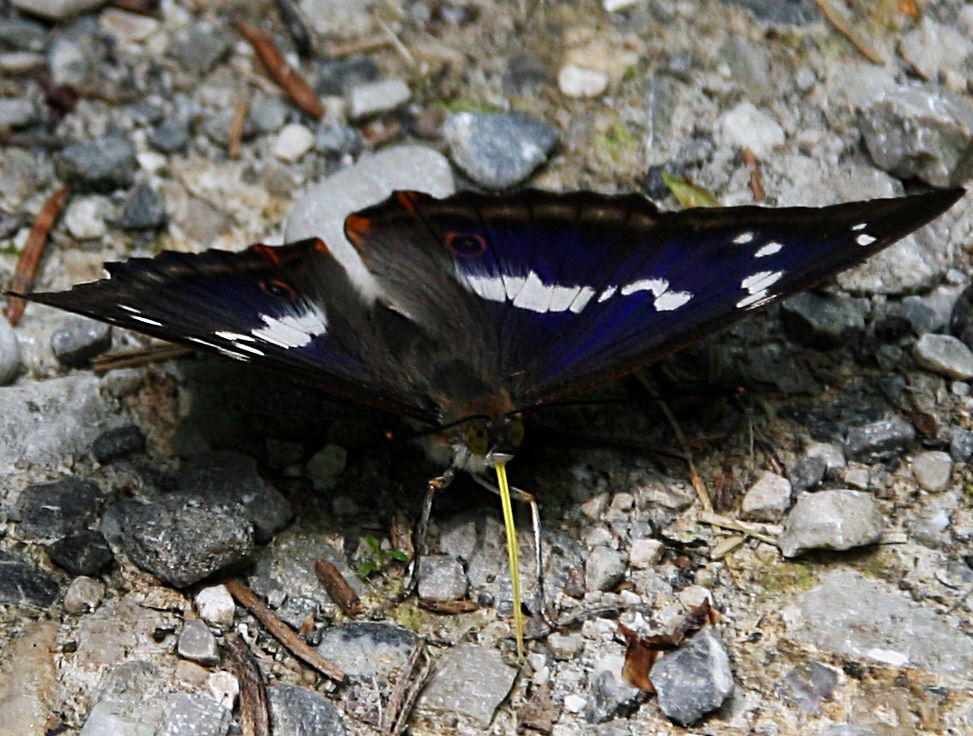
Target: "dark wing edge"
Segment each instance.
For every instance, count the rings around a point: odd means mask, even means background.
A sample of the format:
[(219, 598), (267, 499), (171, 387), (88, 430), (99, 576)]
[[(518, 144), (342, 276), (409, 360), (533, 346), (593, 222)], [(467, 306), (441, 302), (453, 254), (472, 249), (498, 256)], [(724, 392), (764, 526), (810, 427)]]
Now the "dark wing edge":
[[(408, 391), (367, 374), (358, 364), (356, 351), (347, 349), (347, 338), (335, 343), (329, 334), (315, 339), (315, 354), (288, 352), (273, 345), (235, 342), (215, 333), (241, 333), (241, 323), (252, 318), (260, 300), (268, 297), (260, 292), (261, 285), (278, 277), (281, 284), (293, 283), (295, 271), (306, 271), (308, 258), (316, 255), (327, 270), (330, 284), (318, 285), (317, 292), (336, 286), (344, 301), (358, 301), (354, 308), (363, 309), (364, 303), (354, 297), (356, 289), (340, 266), (317, 238), (280, 246), (255, 245), (241, 252), (211, 250), (196, 254), (165, 251), (153, 257), (142, 257), (104, 264), (110, 277), (81, 284), (63, 292), (7, 293), (8, 295), (67, 311), (200, 351), (244, 361), (344, 397), (433, 425), (438, 421), (434, 412), (409, 401)], [(232, 289), (219, 289), (218, 284), (232, 282)]]
[(747, 216), (747, 229), (760, 227), (761, 222), (786, 216), (796, 221), (827, 208), (836, 229), (844, 223), (869, 222), (869, 236), (875, 240), (830, 260), (823, 259), (803, 273), (800, 280), (782, 279), (774, 294), (753, 308), (721, 313), (689, 330), (658, 343), (611, 366), (595, 370), (561, 381), (552, 381), (526, 397), (538, 406), (583, 392), (600, 384), (629, 374), (760, 311), (764, 310), (790, 297), (813, 288), (830, 277), (861, 263), (941, 216), (966, 194), (966, 189), (959, 187), (904, 197), (844, 203), (822, 208), (807, 207), (777, 208), (746, 206), (727, 208), (699, 208), (664, 214), (662, 219), (673, 221), (683, 219), (693, 227), (704, 228), (722, 225), (731, 212), (734, 219)]

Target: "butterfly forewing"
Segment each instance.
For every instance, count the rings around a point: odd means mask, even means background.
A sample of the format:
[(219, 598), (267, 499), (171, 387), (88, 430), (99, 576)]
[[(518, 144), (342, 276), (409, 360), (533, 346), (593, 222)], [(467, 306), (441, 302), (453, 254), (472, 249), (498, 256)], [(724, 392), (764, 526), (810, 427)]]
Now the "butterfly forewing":
[[(632, 195), (613, 197), (583, 193), (561, 195), (530, 191), (500, 197), (463, 193), (441, 201), (417, 193), (400, 193), (359, 215), (371, 224), (368, 236), (357, 240), (356, 246), (392, 299), (400, 299), (433, 324), (442, 311), (472, 316), (474, 334), (464, 331), (455, 351), (487, 352), (488, 363), (519, 406), (536, 405), (632, 370), (856, 264), (938, 216), (962, 195), (961, 189), (911, 197), (853, 203), (821, 208), (720, 208), (661, 213), (643, 198)], [(412, 263), (423, 263), (422, 273), (410, 269)]]
[(375, 405), (431, 421), (436, 415), (397, 369), (390, 332), (398, 334), (400, 342), (408, 339), (408, 324), (389, 329), (385, 322), (398, 319), (384, 311), (376, 317), (359, 295), (343, 269), (320, 242), (314, 239), (275, 248), (259, 245), (238, 253), (211, 251), (200, 254), (165, 252), (153, 258), (136, 258), (106, 265), (110, 278), (77, 286), (66, 292), (32, 294), (26, 298), (178, 343), (243, 360)]

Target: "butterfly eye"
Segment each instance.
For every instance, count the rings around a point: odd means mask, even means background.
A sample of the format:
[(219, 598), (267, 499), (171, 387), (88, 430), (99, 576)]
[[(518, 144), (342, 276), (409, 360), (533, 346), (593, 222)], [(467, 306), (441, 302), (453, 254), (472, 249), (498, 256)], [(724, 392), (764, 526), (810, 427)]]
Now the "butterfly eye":
[(477, 420), (470, 423), (464, 432), (464, 442), (466, 446), (474, 455), (485, 456), (489, 450), (489, 434), (486, 425), (482, 420)]
[(486, 249), (486, 243), (483, 237), (475, 234), (450, 232), (446, 235), (446, 246), (450, 252), (459, 257), (466, 258), (478, 257), (484, 253)]
[(295, 298), (296, 294), (293, 288), (286, 283), (276, 279), (271, 281), (260, 281), (260, 287), (267, 295), (282, 299), (291, 300)]

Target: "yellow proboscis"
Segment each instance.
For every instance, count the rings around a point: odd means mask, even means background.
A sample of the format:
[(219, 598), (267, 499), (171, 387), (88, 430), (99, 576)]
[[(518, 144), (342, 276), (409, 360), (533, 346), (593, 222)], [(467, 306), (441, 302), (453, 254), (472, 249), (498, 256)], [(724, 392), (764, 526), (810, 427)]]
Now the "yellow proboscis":
[(517, 536), (512, 507), (510, 492), (504, 462), (497, 462), (495, 466), (500, 494), (507, 543), (508, 559), (511, 577), (513, 605), (514, 624), (518, 659), (523, 659), (523, 649), (524, 623), (521, 604), (521, 597), (519, 573), (519, 562)]

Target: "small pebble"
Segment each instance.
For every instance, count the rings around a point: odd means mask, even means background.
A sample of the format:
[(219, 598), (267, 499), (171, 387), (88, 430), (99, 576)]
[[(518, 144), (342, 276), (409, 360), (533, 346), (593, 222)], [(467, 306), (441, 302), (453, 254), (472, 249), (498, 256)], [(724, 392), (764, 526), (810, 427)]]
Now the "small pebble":
[(778, 546), (785, 557), (793, 557), (812, 549), (843, 550), (873, 544), (879, 541), (885, 526), (885, 518), (872, 495), (858, 491), (839, 489), (805, 494), (799, 498), (788, 514), (781, 534), (778, 539)]
[(759, 109), (751, 102), (742, 102), (721, 117), (719, 123), (722, 134), (731, 143), (742, 148), (747, 148), (759, 157), (768, 157), (775, 147), (783, 145), (785, 141), (785, 132), (778, 122), (766, 112)]
[(394, 110), (408, 102), (411, 96), (411, 92), (408, 86), (404, 81), (397, 79), (386, 79), (354, 86), (348, 92), (347, 97), (349, 112), (349, 119), (354, 120), (360, 120)]
[(625, 575), (626, 567), (624, 560), (619, 552), (603, 546), (598, 546), (591, 551), (585, 564), (585, 583), (588, 591), (610, 591), (621, 582)]
[(945, 490), (948, 486), (951, 478), (952, 462), (950, 455), (945, 452), (937, 451), (928, 451), (916, 455), (912, 462), (911, 468), (920, 487), (929, 492), (939, 492)]
[(573, 64), (566, 64), (558, 74), (558, 86), (562, 93), (569, 97), (578, 98), (595, 98), (603, 94), (607, 88), (609, 81), (608, 75), (600, 71), (583, 68)]
[(73, 316), (63, 320), (60, 326), (52, 335), (51, 344), (54, 354), (62, 364), (72, 367), (85, 367), (91, 359), (111, 348), (112, 327), (108, 324), (85, 317)]
[(749, 520), (775, 522), (780, 520), (791, 504), (793, 491), (789, 480), (767, 470), (760, 478), (746, 493), (741, 503), (741, 517)]
[(67, 589), (64, 596), (64, 608), (71, 613), (78, 614), (95, 610), (105, 595), (105, 585), (99, 581), (86, 576), (80, 576), (72, 580)]
[(293, 163), (299, 160), (313, 148), (315, 143), (315, 135), (310, 129), (303, 125), (296, 123), (286, 125), (280, 132), (271, 147), (271, 154), (285, 163)]
[(846, 457), (865, 463), (884, 462), (900, 455), (915, 439), (915, 429), (911, 424), (901, 419), (890, 419), (850, 428), (844, 448)]
[(145, 438), (138, 426), (128, 425), (106, 431), (97, 437), (92, 445), (92, 454), (99, 463), (104, 464), (144, 450), (145, 446)]
[(661, 541), (654, 539), (636, 539), (631, 542), (629, 552), (630, 564), (637, 569), (647, 569), (652, 567), (661, 560), (664, 550), (664, 545)]
[(21, 353), (18, 339), (14, 329), (5, 317), (0, 316), (0, 387), (12, 382), (19, 372), (21, 364)]
[(232, 626), (236, 609), (234, 599), (225, 586), (221, 585), (204, 587), (196, 595), (194, 600), (199, 618), (212, 625), (227, 629)]
[(918, 366), (953, 379), (966, 380), (973, 378), (973, 352), (960, 340), (952, 335), (924, 334), (917, 341), (913, 349), (913, 355)]
[(466, 597), (469, 583), (466, 573), (460, 561), (453, 557), (442, 555), (425, 555), (420, 559), (418, 593), (420, 598), (441, 601), (449, 601), (460, 600)]
[(160, 228), (165, 224), (167, 219), (164, 199), (161, 194), (146, 184), (140, 184), (133, 188), (124, 206), (119, 224), (123, 228), (131, 230), (142, 230)]
[(950, 444), (950, 455), (953, 461), (960, 463), (964, 463), (968, 461), (973, 454), (973, 432), (964, 428), (958, 427), (953, 429)]
[(564, 708), (570, 713), (580, 713), (587, 706), (587, 700), (582, 696), (575, 694), (570, 694), (564, 698)]
[(104, 4), (104, 0), (13, 0), (13, 6), (22, 11), (56, 21), (61, 20), (80, 14)]
[(336, 445), (327, 445), (313, 455), (306, 464), (306, 473), (316, 491), (327, 491), (333, 489), (336, 485), (338, 476), (344, 471), (347, 461), (347, 450)]
[(215, 637), (203, 620), (195, 618), (185, 622), (183, 629), (179, 636), (177, 647), (177, 654), (181, 657), (194, 661), (204, 666), (214, 666), (220, 661), (218, 644)]
[(207, 680), (207, 688), (209, 692), (214, 698), (218, 702), (229, 711), (232, 711), (238, 697), (240, 689), (239, 682), (235, 676), (229, 672), (224, 670), (220, 670), (215, 672), (209, 673)]
[(70, 234), (77, 240), (89, 240), (103, 237), (107, 231), (105, 220), (108, 208), (107, 200), (103, 197), (98, 195), (73, 197), (65, 213), (64, 222)]

